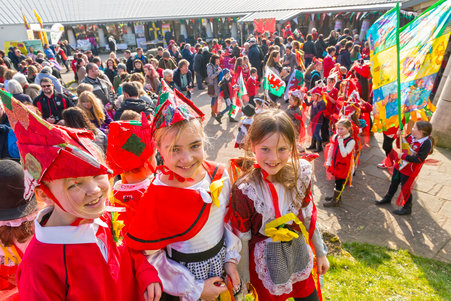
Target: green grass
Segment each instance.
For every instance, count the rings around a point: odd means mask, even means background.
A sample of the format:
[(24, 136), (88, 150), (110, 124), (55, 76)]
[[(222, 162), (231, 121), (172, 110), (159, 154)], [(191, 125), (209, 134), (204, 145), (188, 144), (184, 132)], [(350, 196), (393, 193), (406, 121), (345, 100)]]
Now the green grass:
[(344, 243), (343, 247), (349, 254), (329, 256), (330, 269), (324, 278), (325, 282), (322, 291), (324, 300), (451, 300), (451, 265), (441, 262), (413, 255), (405, 250), (393, 250), (383, 247), (360, 243)]

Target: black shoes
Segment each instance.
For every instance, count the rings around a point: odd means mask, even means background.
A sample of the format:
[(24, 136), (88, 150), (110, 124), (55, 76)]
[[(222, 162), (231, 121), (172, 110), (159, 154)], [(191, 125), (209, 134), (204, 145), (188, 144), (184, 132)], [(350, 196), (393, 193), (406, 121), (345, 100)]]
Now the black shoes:
[(221, 117), (223, 116), (218, 115), (213, 118), (217, 119), (215, 120), (218, 121), (219, 124), (222, 124)]
[(375, 200), (375, 204), (379, 206), (382, 205), (391, 203), (391, 199), (389, 198), (384, 197), (382, 200), (376, 201)]
[(229, 117), (229, 122), (235, 123), (238, 122), (238, 121), (231, 117)]
[(403, 208), (391, 211), (394, 213), (392, 214), (401, 215), (410, 215), (411, 213), (411, 209), (407, 209), (403, 207)]

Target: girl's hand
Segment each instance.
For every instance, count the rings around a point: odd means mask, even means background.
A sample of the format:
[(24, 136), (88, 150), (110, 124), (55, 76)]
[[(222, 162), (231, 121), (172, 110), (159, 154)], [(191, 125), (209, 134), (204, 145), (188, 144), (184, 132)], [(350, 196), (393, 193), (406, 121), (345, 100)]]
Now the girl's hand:
[(240, 278), (239, 273), (238, 273), (236, 264), (231, 262), (226, 262), (224, 267), (225, 267), (226, 274), (229, 276), (232, 281), (233, 288), (236, 289), (239, 287), (241, 281)]
[(215, 283), (223, 283), (223, 279), (219, 277), (213, 277), (204, 281), (204, 287), (201, 296), (200, 296), (202, 300), (210, 301), (211, 300), (215, 300), (222, 293), (228, 290), (226, 285), (220, 286), (215, 285)]
[(328, 270), (330, 266), (328, 260), (326, 256), (322, 256), (324, 257), (318, 257), (317, 260), (318, 272), (320, 275), (324, 275)]
[(160, 300), (162, 293), (161, 287), (159, 283), (151, 283), (147, 288), (145, 292), (144, 293), (144, 299), (147, 301), (156, 301)]

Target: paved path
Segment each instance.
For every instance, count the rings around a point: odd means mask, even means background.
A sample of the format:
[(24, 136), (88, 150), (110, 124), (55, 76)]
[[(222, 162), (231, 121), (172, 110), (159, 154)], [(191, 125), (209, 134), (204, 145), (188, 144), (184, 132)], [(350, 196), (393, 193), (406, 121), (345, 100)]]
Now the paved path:
[[(411, 216), (396, 216), (391, 213), (392, 206), (388, 205), (381, 207), (374, 205), (374, 200), (379, 199), (387, 192), (390, 181), (390, 176), (388, 172), (377, 168), (376, 164), (383, 159), (384, 153), (381, 147), (382, 139), (382, 134), (376, 134), (371, 139), (369, 148), (362, 151), (360, 165), (353, 180), (353, 186), (344, 190), (342, 206), (338, 208), (330, 208), (326, 209), (322, 207), (325, 195), (330, 195), (333, 190), (333, 182), (326, 179), (323, 154), (314, 161), (314, 199), (317, 205), (320, 224), (327, 230), (338, 235), (345, 242), (357, 241), (386, 246), (395, 249), (400, 248), (407, 249), (415, 254), (444, 261), (451, 262), (451, 151), (437, 148), (430, 157), (441, 161), (437, 166), (424, 166), (421, 172), (413, 193), (413, 212)], [(200, 92), (196, 89), (192, 99), (206, 114), (204, 125), (210, 143), (207, 149), (208, 159), (226, 163), (231, 158), (242, 155), (242, 151), (234, 148), (235, 138), (237, 131), (237, 123), (228, 123), (225, 117), (223, 124), (219, 125), (215, 120), (210, 118), (210, 100), (205, 90)], [(66, 80), (70, 81), (71, 75), (68, 73), (63, 75)]]

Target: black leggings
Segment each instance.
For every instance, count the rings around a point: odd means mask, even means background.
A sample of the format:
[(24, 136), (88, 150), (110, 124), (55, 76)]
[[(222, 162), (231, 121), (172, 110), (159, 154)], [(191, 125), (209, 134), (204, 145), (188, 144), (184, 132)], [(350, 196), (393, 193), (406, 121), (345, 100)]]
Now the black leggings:
[(383, 143), (382, 147), (385, 152), (386, 156), (390, 153), (393, 148), (393, 142), (395, 139), (396, 138), (391, 138), (384, 134), (383, 137)]
[(345, 182), (345, 179), (335, 179), (335, 190), (340, 191), (343, 189), (343, 186)]
[(294, 298), (295, 301), (319, 301), (319, 297), (316, 288), (309, 296), (301, 298)]

